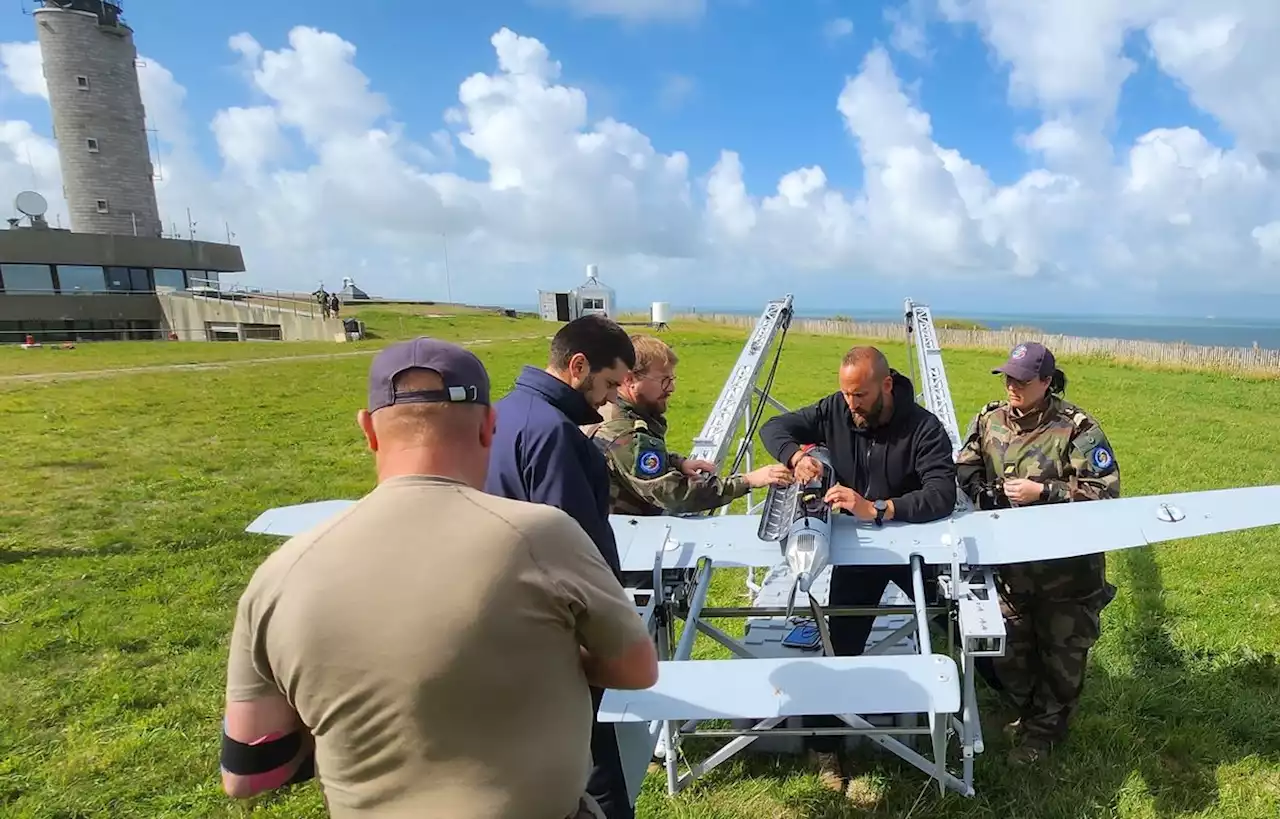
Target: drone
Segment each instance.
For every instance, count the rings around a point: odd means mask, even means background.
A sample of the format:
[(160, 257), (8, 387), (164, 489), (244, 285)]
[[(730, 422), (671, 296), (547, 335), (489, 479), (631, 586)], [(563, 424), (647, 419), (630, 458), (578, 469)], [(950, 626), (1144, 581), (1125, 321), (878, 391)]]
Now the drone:
[[(657, 645), (660, 671), (656, 685), (639, 691), (606, 690), (596, 719), (614, 724), (631, 801), (635, 803), (652, 759), (664, 758), (668, 793), (672, 795), (754, 743), (756, 750), (795, 751), (802, 736), (835, 733), (876, 743), (936, 781), (940, 792), (974, 796), (974, 758), (984, 750), (976, 692), (975, 659), (1004, 655), (1005, 630), (996, 583), (997, 566), (1138, 548), (1156, 543), (1280, 524), (1280, 484), (998, 509), (977, 509), (961, 490), (950, 516), (930, 523), (885, 522), (877, 526), (835, 513), (821, 500), (835, 477), (821, 448), (814, 449), (822, 474), (804, 484), (771, 488), (759, 504), (748, 494), (745, 512), (654, 516), (610, 515), (627, 589)], [(743, 429), (728, 472), (751, 468), (753, 439), (766, 407), (789, 411), (769, 394), (794, 311), (792, 295), (766, 303), (689, 454), (691, 458), (724, 464), (735, 429)], [(904, 315), (918, 400), (941, 420), (957, 454), (962, 444), (930, 308), (906, 299)], [(823, 603), (832, 565), (909, 566), (912, 598), (890, 584), (879, 607), (828, 607)], [(352, 500), (331, 500), (267, 509), (245, 531), (285, 537), (301, 534), (354, 504)], [(862, 656), (833, 656), (826, 617), (870, 614), (878, 619)], [(745, 569), (750, 606), (707, 606), (714, 573), (721, 569)], [(722, 737), (731, 740), (701, 760), (688, 760), (682, 743), (688, 737)], [(730, 659), (692, 659), (694, 642), (701, 633), (735, 656)], [(949, 625), (946, 650), (935, 650), (929, 624), (941, 614)], [(708, 620), (747, 617), (745, 637), (735, 638)], [(841, 728), (802, 728), (801, 717), (838, 714)], [(952, 738), (958, 739), (960, 765), (953, 770), (947, 756)], [(926, 606), (926, 576), (937, 585), (937, 605)], [(759, 383), (770, 348), (774, 359), (763, 384)]]

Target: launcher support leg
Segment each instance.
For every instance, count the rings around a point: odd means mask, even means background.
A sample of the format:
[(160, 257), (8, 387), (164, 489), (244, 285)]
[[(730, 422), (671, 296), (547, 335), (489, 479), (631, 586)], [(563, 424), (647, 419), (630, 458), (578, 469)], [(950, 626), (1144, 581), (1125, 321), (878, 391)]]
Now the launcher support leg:
[(825, 612), (821, 604), (810, 593), (809, 598), (816, 626), (820, 634), (824, 656), (835, 656), (831, 640), (828, 623)]

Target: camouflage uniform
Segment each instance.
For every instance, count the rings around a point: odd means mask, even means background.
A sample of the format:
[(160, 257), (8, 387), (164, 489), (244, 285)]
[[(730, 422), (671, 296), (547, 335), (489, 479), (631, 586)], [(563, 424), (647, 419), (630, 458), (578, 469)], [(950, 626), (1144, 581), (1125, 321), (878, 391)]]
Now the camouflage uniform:
[[(1088, 653), (1100, 634), (1100, 613), (1116, 594), (1105, 578), (1105, 554), (998, 566), (1002, 611), (1006, 618), (1006, 652), (986, 668), (996, 676), (993, 681), (1022, 712), (1011, 730), (1023, 737), (1029, 756), (1065, 738), (1069, 720), (1082, 692)], [(1116, 498), (1120, 493), (1120, 477), (1113, 451), (1103, 431), (1092, 417), (1056, 395), (1046, 394), (1046, 406), (1017, 417), (1005, 401), (989, 403), (975, 416), (957, 460), (960, 487), (983, 508), (1011, 505), (997, 484), (1007, 478), (1028, 478), (1047, 485), (1044, 495), (1031, 505)]]
[(612, 513), (638, 515), (679, 514), (709, 510), (723, 506), (747, 494), (749, 487), (745, 478), (737, 475), (722, 479), (716, 475), (693, 477), (685, 476), (680, 470), (685, 457), (668, 450), (664, 440), (667, 429), (666, 418), (645, 413), (623, 398), (619, 398), (616, 404), (609, 404), (600, 410), (605, 422), (584, 428), (585, 432), (606, 456), (610, 474), (610, 509)]

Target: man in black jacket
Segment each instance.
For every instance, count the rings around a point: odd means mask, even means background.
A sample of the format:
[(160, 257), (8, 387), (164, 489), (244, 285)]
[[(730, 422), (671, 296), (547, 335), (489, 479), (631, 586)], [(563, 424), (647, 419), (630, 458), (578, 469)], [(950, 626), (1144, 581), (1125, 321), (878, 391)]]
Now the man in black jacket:
[[(839, 373), (840, 390), (796, 411), (775, 416), (763, 424), (758, 435), (765, 449), (778, 461), (792, 468), (797, 481), (806, 482), (819, 474), (822, 466), (806, 452), (813, 445), (824, 445), (829, 451), (837, 483), (825, 498), (833, 507), (870, 523), (894, 520), (913, 523), (942, 519), (953, 511), (957, 493), (956, 470), (951, 442), (941, 421), (928, 410), (915, 402), (911, 381), (890, 368), (884, 355), (875, 347), (855, 347), (845, 355)], [(910, 596), (913, 592), (909, 567), (874, 567), (832, 566), (828, 606), (877, 606), (890, 580)], [(874, 622), (874, 616), (830, 617), (830, 632), (834, 655), (843, 656), (862, 655)], [(812, 737), (808, 747), (817, 753), (821, 777), (833, 788), (843, 784), (835, 753), (840, 737)], [(843, 722), (833, 717), (805, 719), (806, 726), (843, 726)]]

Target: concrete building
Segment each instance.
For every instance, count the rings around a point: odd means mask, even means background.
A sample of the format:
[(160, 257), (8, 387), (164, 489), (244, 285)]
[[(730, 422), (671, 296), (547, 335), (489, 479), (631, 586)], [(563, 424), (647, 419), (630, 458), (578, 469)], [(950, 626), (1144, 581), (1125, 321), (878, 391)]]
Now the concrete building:
[(100, 0), (38, 0), (41, 6), (33, 12), (43, 62), (63, 180), (63, 193), (67, 202), (72, 231), (154, 237), (162, 234), (143, 106), (136, 67), (137, 56), (132, 29), (123, 22), (119, 3)]
[(0, 191), (22, 216), (8, 219), (9, 230), (0, 230), (0, 343), (21, 343), (28, 335), (43, 343), (119, 339), (238, 340), (257, 339), (344, 339), (343, 322), (326, 318), (309, 295), (251, 292), (223, 287), (223, 276), (246, 270), (239, 246), (163, 237), (138, 76), (132, 29), (124, 23), (119, 0), (38, 0), (33, 13), (43, 60), (71, 230), (53, 229), (44, 218), (48, 202), (35, 191)]

